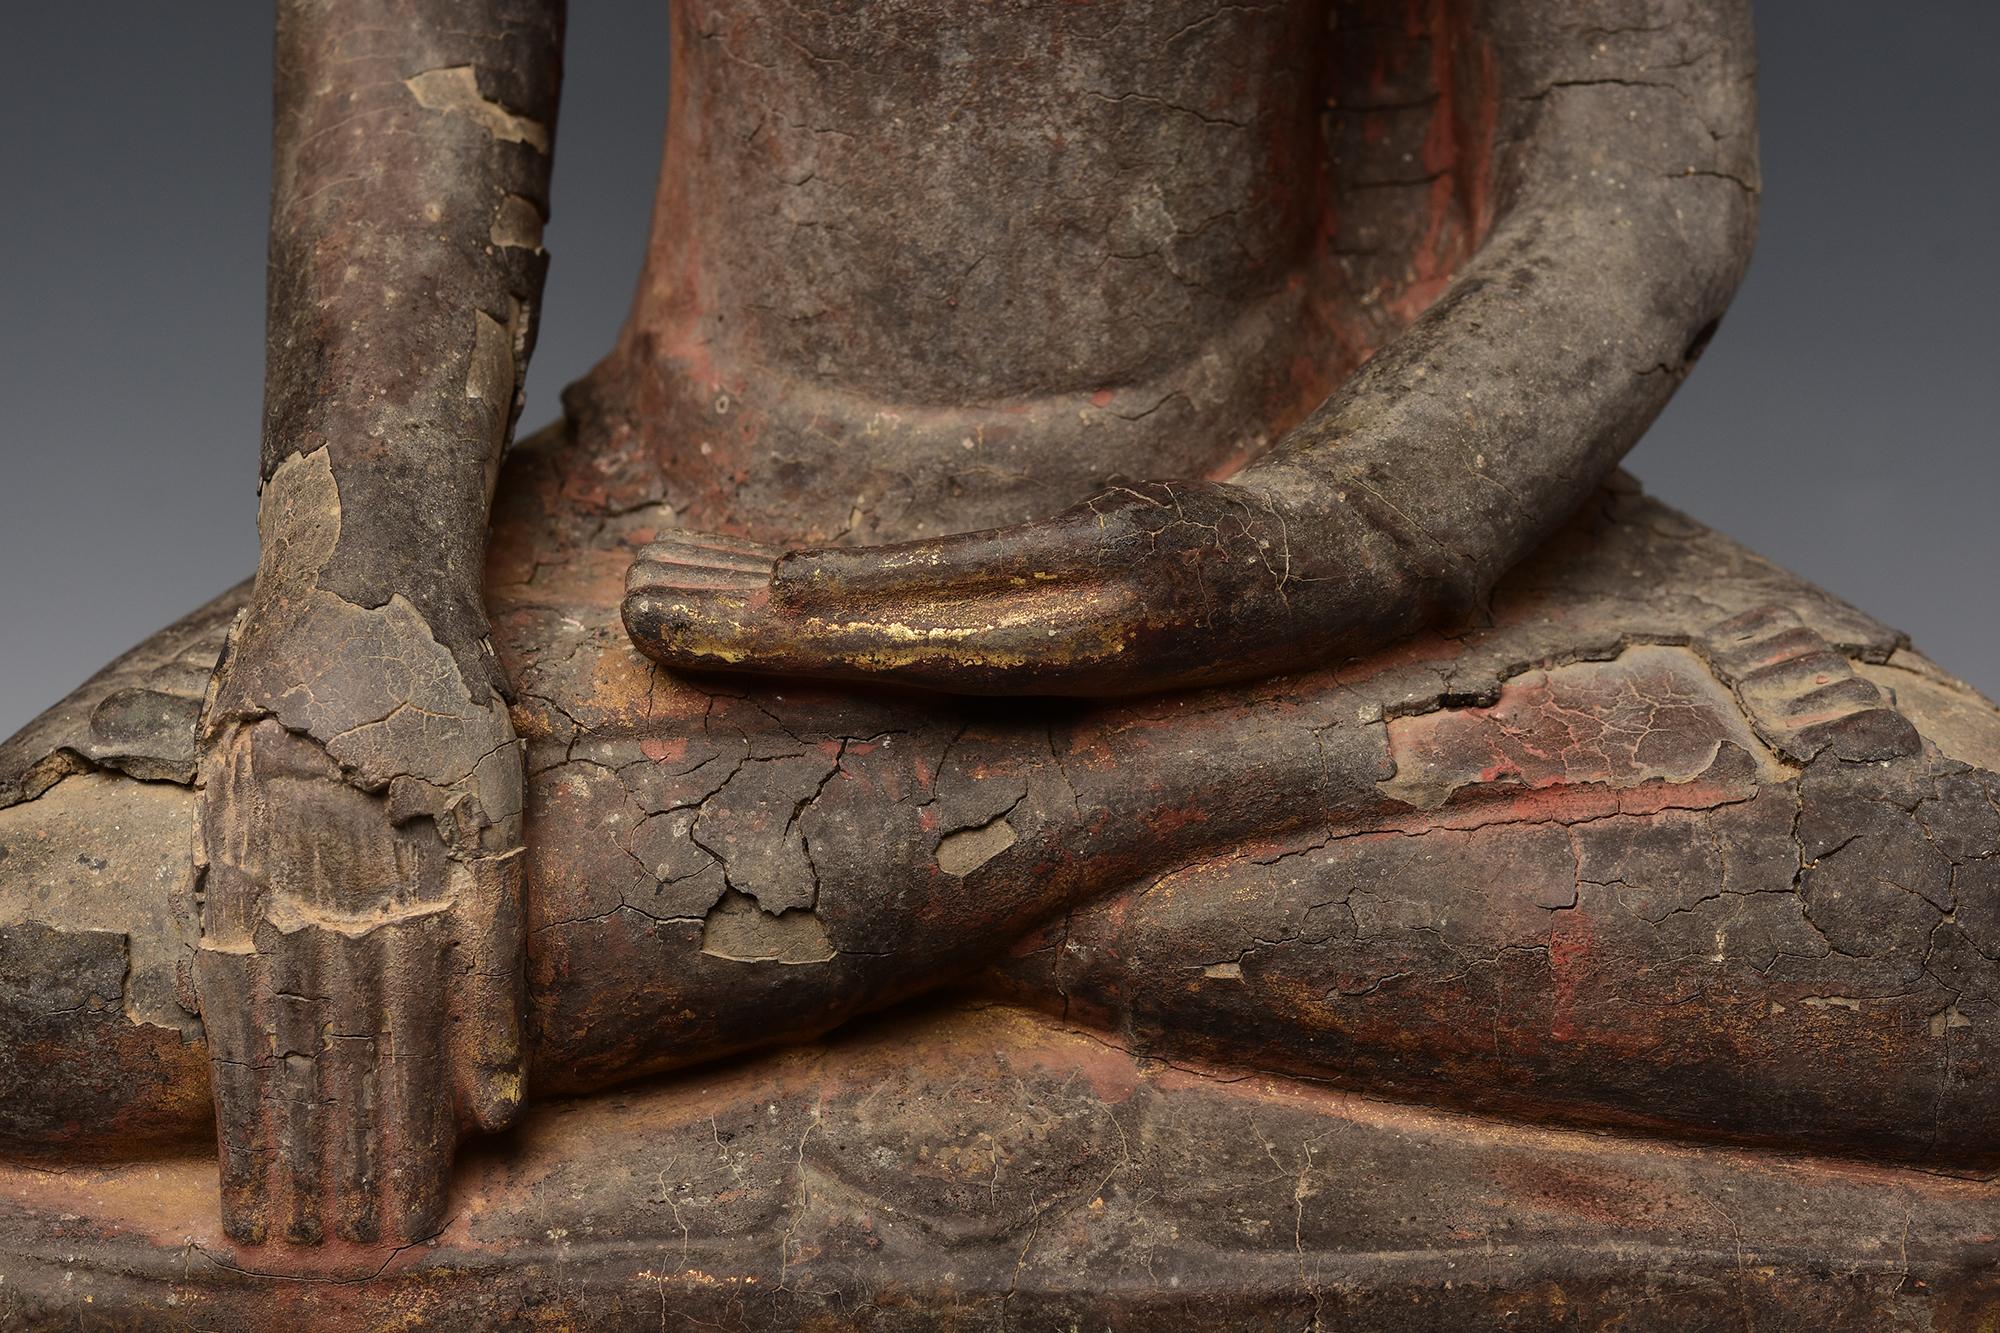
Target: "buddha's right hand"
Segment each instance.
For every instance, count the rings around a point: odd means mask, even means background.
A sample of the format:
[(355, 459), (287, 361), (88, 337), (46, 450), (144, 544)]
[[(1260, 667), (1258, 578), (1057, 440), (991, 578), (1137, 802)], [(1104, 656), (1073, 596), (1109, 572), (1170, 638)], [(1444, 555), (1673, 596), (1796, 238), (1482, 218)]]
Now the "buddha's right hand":
[(202, 933), (194, 976), (215, 1073), (225, 1228), (241, 1241), (413, 1241), (439, 1228), (452, 1152), (461, 1130), (506, 1124), (522, 1096), (521, 761), (479, 588), (490, 500), (519, 401), (547, 259), (542, 250), (563, 17), (560, 0), (292, 0), (278, 6), (274, 47), (274, 175), (258, 579), (209, 693), (198, 766)]
[(438, 1231), (455, 1143), (464, 1129), (503, 1127), (521, 1099), (521, 757), (494, 675), (473, 683), (405, 599), (365, 609), (319, 589), (270, 588), (260, 573), (260, 594), (238, 623), (212, 689), (202, 735), (199, 802), (202, 934), (194, 974), (215, 1077), (225, 1230), (242, 1243), (410, 1242)]

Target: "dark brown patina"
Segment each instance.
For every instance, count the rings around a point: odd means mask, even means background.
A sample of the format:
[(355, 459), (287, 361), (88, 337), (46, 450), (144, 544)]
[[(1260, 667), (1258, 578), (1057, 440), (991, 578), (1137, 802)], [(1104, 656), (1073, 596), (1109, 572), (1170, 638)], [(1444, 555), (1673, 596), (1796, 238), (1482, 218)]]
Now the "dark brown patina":
[(1704, 347), (1748, 259), (1757, 192), (1749, 26), (1743, 4), (1421, 0), (1231, 5), (688, 2), (675, 9), (672, 111), (647, 269), (616, 349), (502, 465), (539, 302), (562, 13), (546, 0), (290, 0), (281, 6), (270, 366), (259, 574), (113, 663), (0, 750), (0, 1319), (30, 1327), (1662, 1327), (1974, 1328), (1993, 1303), (2000, 1131), (2000, 713), (1880, 624), (1643, 496), (1614, 469)]

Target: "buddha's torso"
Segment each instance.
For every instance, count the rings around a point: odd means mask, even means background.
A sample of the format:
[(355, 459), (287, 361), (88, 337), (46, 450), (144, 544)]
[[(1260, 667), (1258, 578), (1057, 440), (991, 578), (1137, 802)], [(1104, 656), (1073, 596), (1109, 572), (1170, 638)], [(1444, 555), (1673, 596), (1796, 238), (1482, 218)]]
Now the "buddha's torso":
[(1339, 373), (1321, 313), (1322, 117), (1329, 24), (1313, 3), (1220, 13), (1174, 5), (1085, 5), (1047, 0), (955, 7), (939, 22), (935, 5), (793, 6), (771, 0), (676, 6), (667, 143), (646, 270), (619, 350), (581, 395), (608, 445), (658, 477), (685, 523), (793, 541), (875, 541), (1022, 520), (1061, 508), (1113, 476), (1188, 477), (1229, 471), (1326, 394)]

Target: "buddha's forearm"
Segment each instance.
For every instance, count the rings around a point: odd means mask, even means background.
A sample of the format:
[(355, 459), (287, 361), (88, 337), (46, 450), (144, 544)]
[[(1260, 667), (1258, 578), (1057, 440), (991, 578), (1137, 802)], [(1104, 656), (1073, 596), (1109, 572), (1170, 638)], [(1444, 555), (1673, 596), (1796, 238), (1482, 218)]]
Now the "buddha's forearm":
[[(1501, 578), (1602, 485), (1688, 373), (1740, 282), (1755, 234), (1757, 190), (1747, 10), (1733, 1), (1688, 11), (1672, 42), (1706, 53), (1668, 82), (1649, 82), (1646, 62), (1596, 69), (1589, 52), (1554, 28), (1560, 7), (1524, 3), (1496, 14), (1496, 39), (1522, 47), (1499, 62), (1516, 73), (1519, 136), (1502, 156), (1496, 187), (1507, 201), (1494, 231), (1439, 299), (1265, 457), (1218, 486), (1204, 483), (1129, 487), (1091, 504), (1132, 528), (1103, 550), (1101, 565), (1140, 558), (1168, 572), (1128, 582), (1128, 610), (1106, 600), (1104, 647), (1000, 679), (1000, 686), (1105, 695), (1258, 676), (1372, 651), (1402, 635), (1468, 615)], [(924, 682), (992, 689), (971, 660)], [(1093, 598), (1106, 579), (1083, 580)]]
[[(477, 591), (490, 490), (516, 411), (546, 264), (541, 245), (559, 72), (561, 0), (284, 0), (278, 5), (275, 140), (263, 474), (266, 482), (291, 458), (323, 449), (339, 494), (340, 544), (317, 574), (320, 586), (362, 606), (404, 595), (446, 643), (476, 638)], [(286, 536), (286, 518), (266, 505), (262, 519), (267, 563)]]
[(1739, 281), (1753, 236), (1756, 197), (1751, 38), (1746, 0), (1663, 4), (1651, 22), (1635, 27), (1606, 3), (1489, 0), (1475, 42), (1452, 58), (1471, 67), (1455, 104), (1432, 109), (1433, 134), (1460, 141), (1434, 183), (1466, 196), (1455, 211), (1429, 198), (1420, 261), (1442, 263), (1441, 218), (1478, 232), (1492, 199), (1492, 230), (1432, 305), (1266, 457), (1225, 482), (1162, 480), (1114, 487), (1051, 520), (995, 531), (885, 547), (787, 552), (676, 534), (653, 546), (632, 569), (624, 618), (637, 644), (668, 665), (843, 678), (882, 678), (965, 692), (1117, 695), (1265, 675), (1366, 652), (1410, 631), (1462, 615), (1604, 480), (1677, 386)]
[[(1381, 595), (1458, 604), (1477, 599), (1598, 487), (1659, 412), (1697, 357), (1741, 278), (1754, 236), (1757, 191), (1748, 6), (1732, 2), (1684, 9), (1639, 56), (1614, 62), (1566, 29), (1590, 17), (1532, 3), (1498, 6), (1493, 29), (1518, 86), (1506, 91), (1517, 108), (1521, 137), (1503, 153), (1497, 189), (1508, 201), (1495, 231), (1442, 297), (1267, 457), (1234, 479), (1254, 494), (1325, 530), (1317, 563), (1333, 566), (1349, 555), (1339, 534), (1365, 530), (1391, 534), (1405, 557)], [(1696, 52), (1687, 63), (1664, 69), (1667, 55)]]

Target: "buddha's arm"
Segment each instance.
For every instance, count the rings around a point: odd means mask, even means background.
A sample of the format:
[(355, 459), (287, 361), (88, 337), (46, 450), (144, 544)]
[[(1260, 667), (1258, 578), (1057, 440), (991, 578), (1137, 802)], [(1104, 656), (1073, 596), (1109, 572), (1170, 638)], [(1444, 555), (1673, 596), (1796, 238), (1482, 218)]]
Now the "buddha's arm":
[(280, 0), (275, 60), (276, 104), (259, 575), (210, 692), (201, 741), (202, 938), (194, 975), (213, 1063), (222, 1153), (224, 1222), (240, 1241), (413, 1239), (436, 1229), (454, 1143), (463, 1128), (504, 1124), (521, 1096), (519, 869), (521, 762), (481, 604), (480, 577), (490, 495), (514, 417), (545, 266), (539, 238), (546, 207), (562, 16), (560, 0)]
[(957, 691), (1117, 694), (1270, 673), (1359, 652), (1465, 611), (1604, 480), (1679, 384), (1740, 279), (1753, 235), (1756, 193), (1751, 41), (1745, 0), (1668, 4), (1643, 30), (1618, 21), (1611, 5), (1492, 0), (1480, 20), (1499, 90), (1494, 179), (1500, 210), (1490, 237), (1438, 301), (1265, 457), (1224, 482), (1155, 482), (1114, 487), (1047, 522), (879, 548), (779, 552), (682, 535), (655, 545), (632, 570), (625, 622), (642, 649), (673, 666), (896, 680)]

